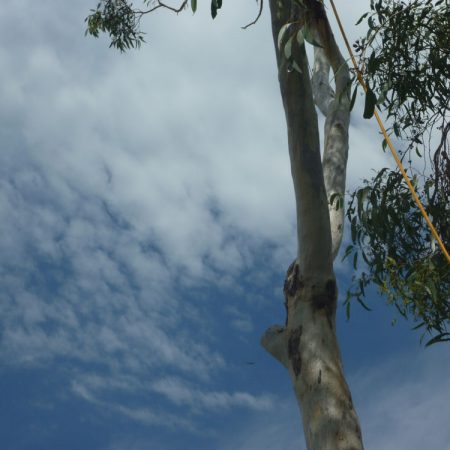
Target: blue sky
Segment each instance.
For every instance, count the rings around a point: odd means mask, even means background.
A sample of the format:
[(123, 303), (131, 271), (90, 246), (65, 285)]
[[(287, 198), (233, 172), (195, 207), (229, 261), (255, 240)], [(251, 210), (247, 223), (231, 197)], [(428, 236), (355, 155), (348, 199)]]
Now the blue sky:
[[(89, 0), (66, 3), (53, 0), (4, 0), (0, 12), (0, 211), (2, 222), (0, 237), (1, 296), (0, 301), (0, 447), (10, 450), (96, 449), (105, 450), (229, 450), (287, 450), (304, 448), (299, 415), (287, 374), (259, 345), (259, 337), (270, 324), (283, 323), (282, 288), (284, 273), (296, 253), (294, 207), (283, 117), (267, 11), (255, 28), (240, 30), (257, 12), (254, 1), (228, 0), (214, 23), (209, 17), (208, 8), (200, 4), (198, 14), (155, 14), (144, 22), (148, 43), (140, 51), (121, 54), (109, 48), (106, 39), (84, 38), (84, 18), (95, 3)], [(369, 300), (375, 311), (370, 314), (355, 306), (351, 321), (346, 323), (342, 307), (338, 312), (338, 326), (345, 368), (361, 420), (366, 448), (389, 450), (450, 449), (449, 360), (446, 345), (424, 350), (407, 322), (389, 325), (396, 313), (374, 295)], [(373, 170), (391, 164), (388, 155), (383, 155), (375, 125), (362, 120), (359, 104), (352, 121), (348, 183), (350, 189)], [(366, 7), (365, 3), (337, 2), (353, 39), (363, 32), (351, 28)], [(336, 267), (342, 293), (349, 280), (351, 269), (337, 260)]]

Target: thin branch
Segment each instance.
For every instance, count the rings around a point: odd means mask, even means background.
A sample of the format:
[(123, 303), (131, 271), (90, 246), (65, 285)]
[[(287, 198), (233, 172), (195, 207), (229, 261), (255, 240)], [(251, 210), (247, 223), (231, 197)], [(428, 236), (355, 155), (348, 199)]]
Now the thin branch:
[[(315, 1), (307, 10), (307, 22), (321, 47), (315, 49), (315, 58), (314, 73), (312, 82), (315, 102), (326, 116), (325, 129), (325, 143), (322, 163), (327, 199), (337, 196), (339, 208), (336, 208), (336, 203), (329, 205), (329, 213), (332, 241), (332, 257), (335, 258), (341, 244), (343, 234), (344, 214), (343, 202), (345, 190), (346, 171), (348, 152), (348, 131), (350, 116), (349, 106), (350, 102), (349, 90), (350, 84), (349, 68), (338, 47), (333, 34), (323, 4)], [(331, 67), (334, 74), (335, 88), (334, 92), (330, 85), (328, 75)]]
[(157, 3), (154, 7), (144, 11), (140, 10), (136, 10), (136, 13), (143, 15), (150, 13), (160, 8), (162, 8), (170, 10), (178, 14), (179, 13), (185, 8), (188, 2), (188, 0), (184, 0), (178, 8), (167, 5), (159, 0), (157, 0)]
[(334, 90), (331, 88), (329, 78), (330, 64), (323, 48), (315, 47), (314, 50), (314, 61), (313, 72), (311, 80), (314, 99), (315, 103), (326, 118), (330, 105), (335, 97)]
[(258, 14), (255, 20), (245, 26), (241, 27), (244, 30), (257, 23), (262, 14), (263, 8), (263, 0), (260, 0), (260, 6)]

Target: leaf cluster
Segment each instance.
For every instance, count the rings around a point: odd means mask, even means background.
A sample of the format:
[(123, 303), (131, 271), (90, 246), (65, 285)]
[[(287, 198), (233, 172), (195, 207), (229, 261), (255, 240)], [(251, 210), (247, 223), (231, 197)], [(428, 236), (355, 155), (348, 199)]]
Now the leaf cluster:
[[(188, 0), (180, 0), (179, 7), (173, 7), (159, 0), (143, 0), (144, 9), (138, 9), (134, 7), (132, 3), (127, 0), (100, 0), (95, 9), (91, 9), (91, 13), (85, 20), (87, 26), (85, 34), (93, 36), (97, 38), (102, 33), (108, 33), (111, 40), (110, 47), (114, 47), (123, 52), (132, 48), (139, 48), (144, 41), (144, 37), (145, 33), (141, 32), (140, 23), (143, 16), (159, 9), (165, 9), (177, 13), (186, 8), (188, 4)], [(222, 6), (222, 0), (211, 0), (211, 15), (213, 19), (217, 16), (217, 12)], [(195, 13), (197, 9), (197, 0), (190, 0), (191, 11)]]
[(370, 7), (371, 11), (363, 15), (358, 23), (365, 19), (368, 26), (368, 34), (353, 45), (359, 57), (360, 65), (370, 87), (366, 101), (366, 107), (373, 110), (375, 104), (384, 109), (392, 124), (390, 130), (396, 137), (408, 141), (407, 150), (415, 149), (420, 156), (422, 147), (427, 146), (432, 132), (448, 133), (446, 126), (449, 117), (450, 95), (450, 0), (371, 0)]
[[(450, 320), (450, 268), (443, 254), (439, 250), (425, 222), (399, 172), (383, 169), (371, 181), (365, 180), (364, 186), (352, 194), (347, 213), (351, 226), (351, 236), (352, 244), (347, 247), (344, 258), (351, 258), (355, 272), (352, 285), (347, 293), (346, 303), (349, 313), (350, 299), (355, 299), (364, 305), (365, 291), (369, 285), (375, 285), (378, 289), (379, 293), (386, 297), (389, 303), (394, 305), (402, 316), (418, 323), (417, 328), (424, 328), (432, 337), (427, 345), (441, 341), (450, 340), (450, 334), (447, 330)], [(427, 205), (427, 212), (431, 217), (447, 248), (450, 246), (450, 215), (448, 211), (448, 198), (437, 195), (432, 176), (421, 187), (419, 193), (422, 201)], [(413, 179), (418, 190), (417, 179)]]
[[(391, 125), (387, 130), (407, 145), (400, 152), (403, 159), (409, 156), (410, 170), (418, 194), (447, 249), (450, 248), (450, 163), (448, 138), (450, 129), (450, 0), (371, 0), (370, 9), (359, 21), (367, 20), (368, 33), (354, 44), (367, 85), (364, 118), (370, 118), (376, 108), (384, 109)], [(371, 180), (365, 180), (363, 187), (352, 193), (347, 215), (351, 228), (352, 243), (346, 250), (345, 257), (352, 257), (355, 273), (352, 286), (347, 293), (347, 309), (352, 298), (363, 304), (366, 288), (372, 284), (396, 307), (402, 316), (413, 319), (432, 336), (429, 344), (450, 339), (447, 329), (450, 322), (450, 266), (438, 247), (399, 172), (383, 169)], [(414, 149), (418, 156), (431, 163), (429, 172), (420, 174), (412, 166), (412, 153)], [(439, 136), (437, 147), (432, 147), (432, 136)], [(352, 104), (356, 97), (356, 87), (352, 96)], [(384, 150), (387, 144), (384, 140), (382, 145)]]
[(302, 71), (298, 63), (301, 59), (299, 55), (300, 48), (307, 42), (312, 45), (318, 47), (322, 46), (317, 42), (311, 29), (303, 22), (288, 22), (281, 27), (277, 39), (277, 45), (280, 55), (281, 65), (282, 67), (286, 66), (288, 72), (296, 71), (301, 73)]
[(131, 48), (138, 48), (144, 40), (144, 34), (140, 29), (140, 20), (142, 16), (142, 12), (135, 10), (132, 3), (129, 3), (125, 0), (102, 0), (97, 4), (97, 8), (91, 10), (91, 14), (85, 19), (87, 26), (86, 33), (95, 37), (99, 37), (100, 32), (109, 34), (111, 40), (110, 47), (118, 48), (122, 52)]

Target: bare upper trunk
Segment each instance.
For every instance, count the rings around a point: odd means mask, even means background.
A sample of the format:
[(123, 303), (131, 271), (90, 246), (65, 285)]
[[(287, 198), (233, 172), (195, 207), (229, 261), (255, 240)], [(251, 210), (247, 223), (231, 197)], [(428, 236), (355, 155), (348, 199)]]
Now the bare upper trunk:
[[(262, 339), (263, 346), (289, 370), (302, 415), (305, 438), (309, 450), (358, 450), (363, 448), (358, 420), (344, 375), (335, 330), (337, 291), (333, 267), (333, 260), (339, 248), (342, 237), (343, 210), (329, 205), (329, 197), (335, 193), (343, 197), (348, 147), (349, 106), (348, 95), (348, 69), (336, 45), (321, 3), (315, 0), (303, 0), (304, 8), (290, 0), (270, 0), (273, 34), (276, 48), (280, 87), (287, 123), (289, 151), (296, 199), (298, 242), (298, 257), (288, 270), (284, 291), (287, 314), (286, 325), (269, 328)], [(277, 45), (280, 27), (292, 21), (291, 33), (306, 23), (324, 48), (316, 49), (313, 82), (310, 78), (307, 58), (304, 45), (295, 49), (295, 71), (287, 66)], [(314, 100), (326, 116), (324, 157), (321, 163), (318, 124)], [(328, 77), (330, 66), (335, 74), (336, 91), (329, 86)]]

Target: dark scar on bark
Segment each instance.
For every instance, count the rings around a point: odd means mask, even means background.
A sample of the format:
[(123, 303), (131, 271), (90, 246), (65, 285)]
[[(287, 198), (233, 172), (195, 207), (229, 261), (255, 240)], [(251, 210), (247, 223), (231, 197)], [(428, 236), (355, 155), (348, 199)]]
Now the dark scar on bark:
[(336, 282), (333, 280), (328, 280), (325, 286), (325, 290), (314, 295), (313, 300), (313, 305), (315, 310), (327, 309), (332, 308), (336, 300), (337, 293)]
[(326, 282), (324, 291), (320, 292), (314, 296), (312, 301), (314, 310), (317, 311), (324, 311), (330, 328), (332, 328), (332, 315), (335, 307), (337, 295), (337, 289), (335, 280), (330, 279)]
[(299, 267), (295, 260), (289, 267), (286, 276), (284, 286), (284, 292), (285, 296), (293, 296), (296, 294), (297, 290), (303, 287), (303, 283), (300, 281), (299, 272)]
[(334, 301), (337, 295), (337, 292), (336, 281), (331, 279), (327, 281), (325, 288), (328, 296), (329, 296), (330, 300)]
[(322, 372), (323, 371), (319, 370), (318, 381), (317, 379), (318, 384), (321, 384), (322, 378)]
[(288, 311), (288, 300), (289, 296), (295, 296), (296, 292), (304, 286), (300, 279), (299, 271), (299, 267), (295, 260), (289, 267), (287, 271), (283, 290), (285, 299), (284, 304), (286, 312), (286, 318), (285, 325), (287, 325), (289, 316)]
[(299, 329), (294, 330), (289, 338), (288, 343), (288, 357), (291, 362), (294, 373), (296, 377), (300, 374), (302, 365), (301, 355), (300, 354), (299, 347), (301, 339), (302, 331), (302, 327), (297, 328)]

